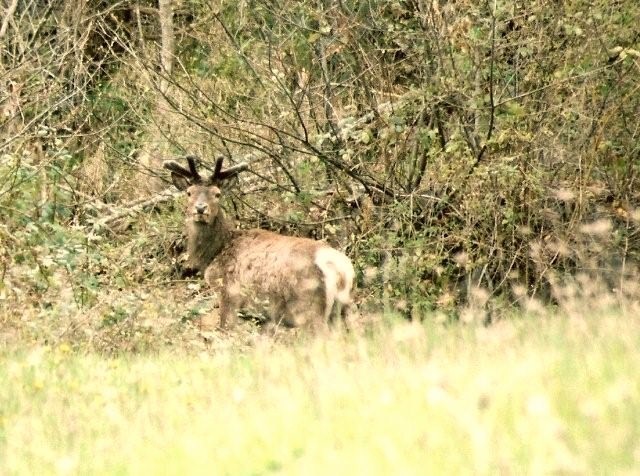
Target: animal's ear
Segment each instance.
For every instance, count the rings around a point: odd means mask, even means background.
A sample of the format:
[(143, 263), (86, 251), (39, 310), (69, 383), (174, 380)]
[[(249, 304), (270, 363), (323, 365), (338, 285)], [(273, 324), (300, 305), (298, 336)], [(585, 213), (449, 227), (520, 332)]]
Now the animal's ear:
[(172, 181), (178, 190), (183, 191), (187, 189), (191, 184), (188, 178), (185, 177), (174, 172), (172, 172), (171, 175)]

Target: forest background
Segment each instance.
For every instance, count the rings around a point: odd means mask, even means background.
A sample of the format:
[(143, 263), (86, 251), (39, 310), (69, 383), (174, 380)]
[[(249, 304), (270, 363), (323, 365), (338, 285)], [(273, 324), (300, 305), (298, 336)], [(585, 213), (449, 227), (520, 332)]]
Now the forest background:
[[(0, 474), (640, 474), (640, 188), (640, 4), (635, 0), (499, 1), (205, 0), (1, 0), (0, 17)], [(245, 161), (250, 165), (225, 196), (224, 209), (242, 228), (256, 227), (328, 241), (352, 258), (357, 276), (356, 308), (347, 333), (340, 328), (320, 335), (293, 331), (266, 333), (245, 320), (232, 332), (208, 332), (200, 323), (216, 316), (217, 299), (199, 277), (184, 276), (183, 197), (172, 186), (162, 163), (189, 154), (198, 155), (206, 168), (221, 154), (227, 166)]]
[(567, 294), (582, 296), (606, 291), (618, 299), (638, 296), (636, 265), (640, 248), (640, 120), (640, 34), (637, 29), (640, 7), (631, 1), (509, 2), (345, 1), (72, 1), (42, 2), (4, 1), (0, 35), (0, 214), (0, 318), (4, 336), (49, 334), (106, 349), (143, 347), (168, 329), (179, 330), (210, 311), (213, 301), (199, 280), (183, 280), (181, 266), (182, 205), (162, 168), (163, 160), (194, 153), (209, 165), (218, 154), (227, 157), (227, 165), (247, 160), (250, 167), (226, 199), (226, 211), (243, 227), (259, 227), (328, 241), (350, 255), (357, 269), (360, 313), (393, 312), (417, 319), (492, 321), (520, 307), (528, 312), (564, 302)]

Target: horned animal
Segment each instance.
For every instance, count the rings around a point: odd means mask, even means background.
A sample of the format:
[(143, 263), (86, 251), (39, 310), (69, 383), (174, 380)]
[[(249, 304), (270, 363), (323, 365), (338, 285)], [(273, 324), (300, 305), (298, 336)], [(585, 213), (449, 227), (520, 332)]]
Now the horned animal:
[(222, 170), (223, 157), (217, 158), (213, 174), (207, 180), (197, 172), (197, 158), (190, 155), (187, 159), (188, 169), (173, 160), (164, 162), (164, 167), (170, 171), (173, 183), (180, 190), (186, 191), (187, 197), (185, 224), (187, 240), (188, 265), (204, 274), (205, 280), (219, 295), (220, 327), (229, 328), (236, 324), (239, 311), (259, 313), (276, 323), (282, 323), (289, 327), (307, 326), (316, 329), (325, 327), (338, 316), (345, 320), (350, 305), (354, 276), (354, 269), (349, 257), (324, 242), (306, 238), (287, 236), (260, 229), (237, 229), (226, 216), (221, 206), (222, 194), (231, 179), (249, 167), (245, 162)]

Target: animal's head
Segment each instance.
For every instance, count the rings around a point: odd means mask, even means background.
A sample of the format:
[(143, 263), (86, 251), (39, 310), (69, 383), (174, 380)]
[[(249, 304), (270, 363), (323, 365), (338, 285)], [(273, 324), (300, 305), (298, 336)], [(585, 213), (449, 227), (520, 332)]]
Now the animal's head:
[(166, 161), (163, 166), (171, 172), (172, 181), (178, 189), (187, 192), (187, 203), (185, 212), (188, 220), (194, 223), (207, 224), (212, 224), (220, 212), (220, 199), (225, 182), (234, 177), (239, 173), (249, 167), (244, 163), (222, 170), (223, 157), (217, 158), (213, 174), (208, 178), (202, 177), (197, 170), (197, 157), (190, 156), (186, 158), (189, 168), (185, 168), (175, 161)]

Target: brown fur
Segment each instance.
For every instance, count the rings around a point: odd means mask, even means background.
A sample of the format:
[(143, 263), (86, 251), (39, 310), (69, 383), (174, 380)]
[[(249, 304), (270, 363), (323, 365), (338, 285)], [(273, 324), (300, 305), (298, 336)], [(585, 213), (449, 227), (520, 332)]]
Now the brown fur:
[[(188, 198), (186, 210), (187, 251), (189, 255), (189, 265), (203, 273), (208, 284), (218, 291), (220, 302), (220, 327), (231, 327), (236, 323), (238, 312), (244, 310), (262, 314), (275, 321), (292, 327), (307, 326), (318, 328), (326, 326), (334, 304), (341, 303), (343, 317), (350, 303), (350, 292), (353, 280), (353, 268), (347, 257), (331, 248), (325, 243), (309, 239), (285, 236), (262, 230), (235, 230), (224, 214), (219, 203), (221, 191), (216, 185), (195, 184), (186, 187)], [(183, 178), (174, 176), (174, 182), (178, 188), (185, 189)], [(331, 250), (322, 252), (321, 262), (319, 250)]]

